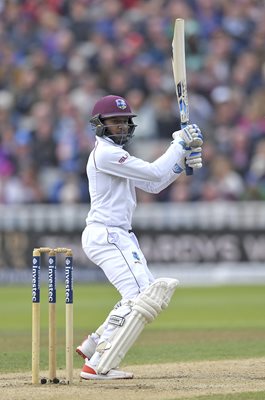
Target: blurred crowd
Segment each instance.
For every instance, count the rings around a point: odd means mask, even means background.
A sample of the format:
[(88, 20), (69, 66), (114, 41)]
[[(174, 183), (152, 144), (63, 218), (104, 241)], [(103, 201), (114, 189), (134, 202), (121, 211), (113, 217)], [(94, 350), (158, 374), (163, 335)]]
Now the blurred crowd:
[(116, 94), (126, 97), (137, 116), (135, 137), (130, 152), (151, 162), (170, 143), (172, 132), (180, 129), (171, 62), (171, 45), (175, 17), (185, 18), (188, 90), (191, 121), (198, 124), (204, 132), (205, 140), (203, 153), (204, 167), (191, 178), (184, 176), (159, 195), (154, 196), (138, 192), (140, 202), (239, 200), (265, 200), (265, 0), (94, 0), (0, 0), (0, 203), (70, 203), (89, 202), (86, 168), (87, 159), (96, 139), (88, 121), (94, 102), (103, 95)]

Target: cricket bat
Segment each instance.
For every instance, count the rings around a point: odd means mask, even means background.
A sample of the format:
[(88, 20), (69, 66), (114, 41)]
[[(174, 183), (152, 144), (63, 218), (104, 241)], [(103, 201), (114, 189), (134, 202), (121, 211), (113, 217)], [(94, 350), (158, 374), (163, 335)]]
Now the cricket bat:
[[(185, 51), (185, 32), (184, 19), (179, 18), (175, 20), (173, 40), (172, 43), (172, 54), (173, 52), (172, 65), (174, 78), (176, 89), (177, 100), (179, 108), (180, 116), (181, 128), (185, 128), (189, 122), (189, 110), (187, 90), (186, 70)], [(193, 169), (186, 165), (186, 175), (193, 175)]]

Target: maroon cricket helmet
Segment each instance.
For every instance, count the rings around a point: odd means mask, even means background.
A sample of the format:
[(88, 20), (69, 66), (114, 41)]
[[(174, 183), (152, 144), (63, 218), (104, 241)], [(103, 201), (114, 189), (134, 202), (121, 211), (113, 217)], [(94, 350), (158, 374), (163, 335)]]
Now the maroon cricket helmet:
[[(113, 95), (109, 95), (104, 97), (97, 101), (92, 111), (92, 116), (90, 119), (90, 123), (95, 127), (96, 135), (100, 137), (105, 136), (109, 137), (117, 144), (123, 145), (129, 142), (133, 136), (133, 133), (137, 125), (134, 124), (132, 118), (137, 116), (132, 112), (131, 107), (125, 99), (119, 96)], [(110, 134), (108, 127), (104, 122), (105, 119), (117, 116), (124, 116), (128, 117), (128, 122), (129, 128), (127, 133), (116, 135)]]
[(119, 116), (125, 116), (134, 117), (136, 116), (131, 110), (130, 106), (127, 101), (123, 98), (119, 96), (113, 95), (109, 95), (104, 97), (97, 101), (93, 109), (92, 113), (92, 117), (96, 116), (97, 115), (102, 119), (110, 117)]

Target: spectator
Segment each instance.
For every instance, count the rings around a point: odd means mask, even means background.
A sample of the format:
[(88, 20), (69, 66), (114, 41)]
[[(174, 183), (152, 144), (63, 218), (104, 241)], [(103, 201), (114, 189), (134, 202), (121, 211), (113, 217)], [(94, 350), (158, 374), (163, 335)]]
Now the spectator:
[(246, 197), (249, 199), (254, 199), (265, 200), (265, 138), (264, 138), (257, 142), (256, 143), (256, 147), (252, 158), (250, 162), (250, 166), (249, 170), (247, 174), (247, 190)]
[(216, 199), (225, 200), (240, 200), (244, 193), (244, 182), (240, 175), (235, 171), (232, 168), (230, 160), (226, 156), (220, 155), (214, 158), (214, 162), (208, 182), (206, 182), (207, 188), (208, 188), (207, 193), (209, 193), (209, 182), (212, 188), (214, 187), (217, 196)]
[(178, 110), (177, 112), (177, 107), (174, 103), (173, 96), (165, 92), (161, 92), (154, 94), (153, 99), (155, 114), (155, 119), (157, 126), (158, 137), (161, 139), (166, 139), (170, 140), (172, 133), (176, 130), (176, 126), (180, 126), (180, 120)]
[(154, 105), (146, 95), (143, 90), (137, 88), (127, 91), (127, 99), (137, 117), (135, 118), (135, 122), (137, 126), (136, 136), (137, 140), (146, 141), (153, 138), (157, 138), (158, 129), (156, 117), (156, 111)]
[[(231, 200), (250, 199), (259, 200), (264, 198), (264, 178), (259, 171), (265, 133), (264, 103), (265, 35), (264, 21), (265, 11), (263, 2), (234, 0), (233, 6), (226, 0), (216, 2), (209, 0), (168, 0), (160, 1), (114, 0), (103, 2), (84, 0), (68, 1), (41, 0), (37, 1), (28, 0), (21, 2), (2, 2), (0, 13), (0, 167), (1, 188), (0, 202), (34, 202), (89, 201), (82, 189), (85, 177), (84, 165), (87, 152), (94, 146), (94, 134), (88, 123), (92, 105), (101, 97), (110, 92), (117, 93), (129, 99), (141, 122), (133, 144), (136, 155), (149, 157), (155, 150), (157, 156), (173, 132), (179, 128), (179, 122), (171, 64), (171, 45), (174, 18), (181, 17), (185, 19), (186, 37), (187, 71), (189, 90), (190, 119), (198, 122), (205, 132), (204, 166), (193, 179), (189, 191), (185, 191), (185, 183), (154, 198), (141, 197), (143, 201), (195, 201), (227, 198)], [(231, 181), (237, 190), (231, 191)], [(221, 191), (221, 181), (226, 189)], [(36, 188), (32, 184), (34, 179)]]
[(36, 178), (37, 173), (35, 165), (26, 165), (19, 170), (17, 175), (13, 175), (6, 183), (5, 188), (3, 192), (3, 202), (8, 204), (23, 203), (40, 203), (44, 201), (44, 197), (42, 191), (40, 187)]

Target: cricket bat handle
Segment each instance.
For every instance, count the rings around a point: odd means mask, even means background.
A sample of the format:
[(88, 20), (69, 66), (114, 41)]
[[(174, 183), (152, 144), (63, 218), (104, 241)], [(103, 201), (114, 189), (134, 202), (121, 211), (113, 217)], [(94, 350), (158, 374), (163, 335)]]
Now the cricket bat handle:
[[(193, 175), (193, 169), (186, 164), (186, 158), (185, 160), (185, 171), (187, 176), (189, 176)], [(181, 125), (181, 129), (183, 129), (189, 124), (187, 123), (182, 123)]]

